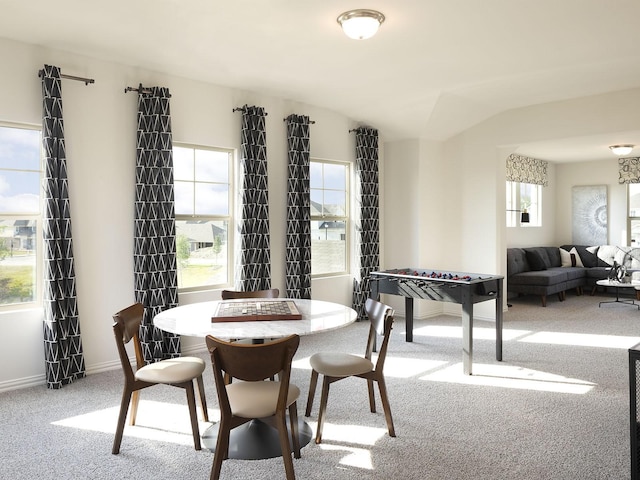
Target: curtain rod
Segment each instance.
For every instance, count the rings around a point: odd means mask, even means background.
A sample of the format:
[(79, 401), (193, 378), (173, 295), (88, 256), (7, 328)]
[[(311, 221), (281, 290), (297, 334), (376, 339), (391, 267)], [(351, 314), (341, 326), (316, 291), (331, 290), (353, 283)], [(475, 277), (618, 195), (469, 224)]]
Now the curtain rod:
[[(96, 83), (94, 79), (76, 76), (64, 74), (60, 73), (60, 78), (68, 79), (72, 80), (81, 81), (85, 83), (85, 85)], [(44, 70), (40, 70), (38, 74), (39, 77), (42, 77), (44, 73)]]
[[(245, 107), (235, 107), (237, 108), (233, 108), (232, 112), (240, 111), (244, 112), (246, 111)], [(268, 116), (268, 113), (266, 112), (263, 114), (266, 116)]]
[[(309, 120), (309, 124), (315, 124), (316, 122), (312, 120)], [(284, 119), (283, 117), (283, 121), (287, 121), (287, 120), (286, 116)]]

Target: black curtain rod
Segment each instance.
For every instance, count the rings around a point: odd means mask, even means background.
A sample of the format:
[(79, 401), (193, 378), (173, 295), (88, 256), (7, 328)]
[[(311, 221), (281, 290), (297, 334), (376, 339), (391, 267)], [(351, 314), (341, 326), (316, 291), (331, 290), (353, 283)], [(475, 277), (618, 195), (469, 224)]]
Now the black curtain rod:
[[(312, 120), (309, 120), (309, 124), (315, 124), (316, 122)], [(283, 118), (283, 121), (286, 121), (287, 119), (287, 117)]]
[[(245, 107), (235, 107), (237, 108), (233, 108), (232, 112), (236, 112), (239, 111), (244, 112), (246, 111)], [(268, 116), (268, 113), (266, 112), (263, 114), (266, 116)]]
[[(85, 84), (86, 85), (95, 83), (95, 80), (93, 79), (64, 74), (60, 73), (60, 78), (75, 80), (84, 82)], [(44, 73), (44, 70), (40, 70), (38, 76), (42, 77)]]
[(128, 86), (124, 89), (124, 93), (127, 93), (133, 91), (140, 93), (144, 93), (148, 94), (152, 93), (152, 91), (148, 89), (144, 89), (143, 87), (142, 92), (140, 88), (136, 88)]

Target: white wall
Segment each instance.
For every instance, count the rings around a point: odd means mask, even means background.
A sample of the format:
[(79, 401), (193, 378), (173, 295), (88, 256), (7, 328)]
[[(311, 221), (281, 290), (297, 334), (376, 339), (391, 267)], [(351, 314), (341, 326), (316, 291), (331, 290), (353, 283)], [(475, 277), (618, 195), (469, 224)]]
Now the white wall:
[[(284, 291), (287, 151), (284, 117), (292, 113), (309, 115), (315, 123), (311, 127), (311, 157), (354, 162), (355, 152), (354, 134), (349, 132), (357, 123), (345, 117), (324, 109), (144, 70), (0, 39), (0, 58), (4, 59), (0, 77), (0, 122), (41, 124), (41, 85), (37, 73), (45, 63), (59, 66), (63, 73), (93, 78), (97, 83), (87, 86), (77, 81), (63, 80), (63, 101), (80, 323), (87, 373), (118, 366), (112, 330), (112, 314), (134, 301), (133, 254), (135, 144), (137, 93), (124, 93), (125, 86), (163, 86), (170, 88), (173, 136), (174, 141), (239, 149), (241, 113), (233, 113), (232, 109), (246, 104), (265, 106), (268, 156), (272, 268), (273, 286)], [(0, 327), (6, 340), (0, 352), (0, 390), (44, 382), (44, 364), (41, 310), (0, 313)], [(351, 304), (352, 276), (313, 281), (312, 292), (314, 298)], [(220, 297), (218, 291), (180, 296), (180, 303)], [(200, 339), (183, 338), (183, 349), (187, 351), (200, 348), (204, 342)]]

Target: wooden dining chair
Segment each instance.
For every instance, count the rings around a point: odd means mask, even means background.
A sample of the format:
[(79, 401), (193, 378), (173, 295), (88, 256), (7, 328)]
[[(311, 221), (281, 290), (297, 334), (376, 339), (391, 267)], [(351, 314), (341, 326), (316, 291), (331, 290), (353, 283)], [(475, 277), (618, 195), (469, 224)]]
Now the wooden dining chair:
[[(126, 419), (130, 404), (131, 408), (129, 424), (134, 426), (136, 419), (139, 400), (139, 391), (150, 386), (161, 384), (176, 386), (186, 390), (194, 444), (196, 450), (200, 450), (201, 446), (193, 385), (193, 379), (197, 380), (204, 422), (208, 420), (208, 414), (202, 374), (205, 368), (205, 362), (199, 357), (183, 357), (168, 359), (145, 365), (139, 335), (140, 326), (143, 318), (144, 308), (141, 303), (136, 303), (113, 315), (114, 322), (113, 327), (114, 335), (125, 380), (116, 432), (112, 449), (112, 454), (119, 454)], [(133, 342), (136, 361), (136, 371), (132, 366), (125, 345), (131, 341)]]
[[(278, 431), (287, 480), (295, 479), (289, 436), (286, 421), (287, 410), (289, 415), (294, 457), (300, 459), (300, 446), (298, 433), (297, 400), (300, 394), (299, 388), (290, 383), (291, 363), (299, 345), (299, 335), (293, 335), (267, 343), (254, 345), (223, 341), (208, 334), (206, 344), (210, 353), (221, 416), (210, 479), (215, 480), (219, 479), (223, 460), (228, 459), (229, 439), (231, 430), (254, 419), (273, 417)], [(226, 374), (241, 381), (228, 384), (224, 378)], [(280, 381), (264, 381), (277, 374)]]
[[(365, 304), (365, 310), (370, 323), (367, 345), (364, 356), (350, 354), (338, 352), (322, 352), (312, 355), (310, 359), (312, 371), (305, 415), (310, 417), (312, 409), (318, 376), (323, 375), (321, 399), (316, 432), (316, 444), (321, 443), (330, 384), (348, 377), (359, 377), (367, 380), (370, 408), (371, 413), (376, 413), (373, 383), (377, 382), (385, 415), (389, 436), (395, 437), (395, 432), (383, 371), (389, 341), (393, 322), (393, 310), (385, 304), (369, 298)], [(375, 365), (372, 360), (372, 354), (376, 344), (377, 334), (383, 337)]]
[(234, 299), (251, 298), (279, 298), (279, 289), (273, 288), (274, 289), (269, 289), (249, 291), (222, 290), (221, 295), (222, 300)]

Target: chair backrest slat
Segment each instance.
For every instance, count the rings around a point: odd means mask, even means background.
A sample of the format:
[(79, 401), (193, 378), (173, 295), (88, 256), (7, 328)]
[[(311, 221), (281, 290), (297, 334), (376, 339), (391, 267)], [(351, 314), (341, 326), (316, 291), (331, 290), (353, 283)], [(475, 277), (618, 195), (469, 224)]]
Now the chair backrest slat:
[(369, 298), (365, 303), (365, 310), (371, 324), (367, 344), (365, 355), (367, 359), (371, 360), (374, 347), (376, 346), (376, 341), (377, 335), (383, 336), (383, 340), (379, 350), (375, 370), (382, 369), (384, 364), (388, 344), (394, 319), (394, 312), (392, 308), (380, 302)]
[(274, 289), (269, 289), (253, 291), (245, 291), (247, 292), (228, 290), (222, 290), (221, 295), (222, 300), (234, 299), (251, 298), (279, 298), (279, 289), (273, 288)]
[(231, 377), (245, 381), (260, 381), (280, 373), (290, 365), (299, 345), (299, 335), (293, 335), (268, 343), (255, 345), (224, 341), (208, 335), (206, 339), (207, 346), (211, 354), (212, 362)]

